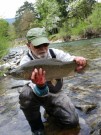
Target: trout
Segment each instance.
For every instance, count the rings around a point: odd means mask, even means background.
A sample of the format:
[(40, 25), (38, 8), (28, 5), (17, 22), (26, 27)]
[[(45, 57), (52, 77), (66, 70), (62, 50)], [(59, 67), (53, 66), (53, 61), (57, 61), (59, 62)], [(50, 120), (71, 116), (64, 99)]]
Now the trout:
[(72, 74), (72, 76), (74, 72), (75, 74), (75, 70), (77, 66), (77, 65), (75, 61), (64, 62), (59, 60), (53, 59), (35, 59), (37, 60), (33, 60), (24, 64), (20, 66), (15, 69), (12, 70), (9, 74), (15, 78), (16, 79), (27, 80), (31, 80), (31, 76), (32, 72), (35, 68), (37, 69), (41, 68), (46, 71), (46, 80), (49, 81), (53, 79), (57, 79), (69, 76)]

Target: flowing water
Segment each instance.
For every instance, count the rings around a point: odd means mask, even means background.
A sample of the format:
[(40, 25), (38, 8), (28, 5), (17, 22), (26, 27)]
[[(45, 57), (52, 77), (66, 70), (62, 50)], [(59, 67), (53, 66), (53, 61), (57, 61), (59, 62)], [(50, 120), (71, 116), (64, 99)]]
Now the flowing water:
[[(81, 118), (83, 118), (86, 120), (86, 124), (84, 124), (84, 121), (80, 120), (81, 124), (81, 125), (80, 129), (65, 130), (65, 131), (59, 129), (57, 130), (52, 127), (48, 128), (46, 127), (47, 135), (90, 135), (88, 126), (89, 127), (91, 126), (91, 122), (95, 124), (99, 121), (94, 123), (95, 120), (96, 122), (96, 118), (100, 120), (101, 102), (101, 96), (100, 98), (101, 90), (101, 42), (101, 38), (94, 38), (96, 39), (84, 40), (76, 41), (60, 43), (51, 44), (50, 47), (52, 47), (64, 50), (66, 52), (68, 52), (73, 55), (82, 56), (87, 57), (85, 58), (94, 60), (94, 64), (96, 64), (96, 68), (93, 68), (83, 74), (77, 74), (73, 77), (67, 78), (64, 79), (64, 84), (63, 88), (66, 92), (68, 96), (70, 96)], [(0, 135), (31, 135), (30, 127), (29, 126), (22, 112), (19, 108), (18, 98), (21, 87), (17, 88), (14, 87), (20, 85), (21, 85), (23, 81), (17, 81), (11, 78), (7, 77), (3, 77), (0, 81)], [(89, 108), (85, 108), (86, 105)], [(19, 46), (18, 49), (19, 51)]]
[(75, 41), (68, 42), (53, 44), (52, 47), (53, 47), (61, 49), (67, 52), (70, 52), (70, 54), (79, 56), (83, 56), (87, 58), (87, 59), (91, 59), (100, 58), (101, 56), (101, 38), (96, 38), (94, 39), (85, 40)]

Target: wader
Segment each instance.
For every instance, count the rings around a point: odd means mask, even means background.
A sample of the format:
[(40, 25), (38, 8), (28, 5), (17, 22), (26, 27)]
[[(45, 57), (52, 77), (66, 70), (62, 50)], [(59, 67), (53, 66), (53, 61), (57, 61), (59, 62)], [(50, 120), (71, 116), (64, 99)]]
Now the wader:
[[(68, 127), (72, 127), (77, 126), (79, 122), (78, 117), (78, 115), (73, 104), (72, 103), (70, 99), (61, 89), (63, 84), (63, 80), (59, 79), (56, 79), (55, 81), (55, 85), (53, 85), (53, 82), (47, 82), (48, 88), (49, 86), (49, 94), (45, 95), (44, 97), (40, 97), (35, 94), (31, 88), (31, 87), (28, 86), (28, 84), (24, 86), (20, 95), (19, 98), (20, 107), (25, 115), (26, 118), (31, 128), (32, 132), (36, 131), (37, 130), (44, 129), (43, 123), (41, 119), (40, 108), (40, 106), (43, 106), (45, 109), (46, 113), (48, 113), (50, 117), (51, 116), (55, 118), (56, 123), (59, 123), (63, 125), (64, 126)], [(52, 49), (49, 50), (51, 50), (50, 53), (52, 56), (52, 58), (56, 58), (56, 57)]]

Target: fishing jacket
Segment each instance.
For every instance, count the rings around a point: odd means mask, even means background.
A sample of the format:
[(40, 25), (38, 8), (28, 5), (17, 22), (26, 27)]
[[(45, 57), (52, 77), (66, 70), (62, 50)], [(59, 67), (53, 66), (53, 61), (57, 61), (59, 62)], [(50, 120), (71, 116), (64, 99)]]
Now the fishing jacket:
[[(47, 58), (45, 59), (56, 58), (57, 60), (66, 61), (73, 61), (75, 57), (76, 56), (72, 56), (68, 53), (65, 53), (64, 51), (57, 49), (53, 48), (49, 48), (51, 49), (48, 49)], [(49, 88), (49, 92), (54, 93), (56, 93), (61, 90), (63, 83), (63, 79), (59, 79), (61, 78), (57, 79), (54, 79), (50, 81), (47, 81), (47, 84)], [(30, 61), (36, 59), (36, 56), (33, 56), (30, 50), (29, 50), (27, 54), (23, 57), (20, 63), (20, 65), (21, 65)], [(32, 81), (31, 82), (30, 80), (28, 85), (33, 89), (35, 86), (34, 82), (33, 84)]]

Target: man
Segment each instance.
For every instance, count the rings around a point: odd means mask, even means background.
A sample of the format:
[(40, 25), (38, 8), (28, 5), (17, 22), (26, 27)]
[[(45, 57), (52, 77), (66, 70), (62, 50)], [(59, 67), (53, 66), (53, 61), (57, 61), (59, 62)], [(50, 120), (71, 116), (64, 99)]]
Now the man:
[[(38, 69), (34, 69), (31, 76), (31, 81), (29, 84), (24, 86), (22, 92), (19, 97), (20, 101), (19, 100), (20, 106), (21, 108), (24, 113), (29, 124), (31, 128), (32, 134), (33, 135), (45, 135), (44, 130), (44, 126), (41, 119), (40, 108), (40, 106), (43, 106), (48, 114), (53, 117), (55, 118), (56, 122), (61, 124), (66, 127), (72, 127), (77, 126), (79, 122), (77, 113), (74, 106), (69, 98), (61, 89), (63, 84), (63, 80), (61, 79), (60, 78), (55, 80), (49, 81), (46, 80), (45, 75), (47, 74), (41, 67), (38, 71)], [(46, 33), (44, 28), (34, 28), (29, 30), (26, 36), (28, 41), (27, 45), (29, 49), (29, 52), (25, 55), (21, 61), (20, 65), (21, 65), (29, 61), (36, 59), (46, 59), (55, 58), (59, 60), (66, 61), (72, 61), (74, 60), (78, 64), (77, 71), (80, 71), (85, 67), (86, 63), (86, 59), (82, 57), (71, 56), (69, 53), (66, 53), (61, 50), (56, 49), (52, 48), (50, 49), (48, 48), (49, 44), (49, 40), (47, 38)]]

